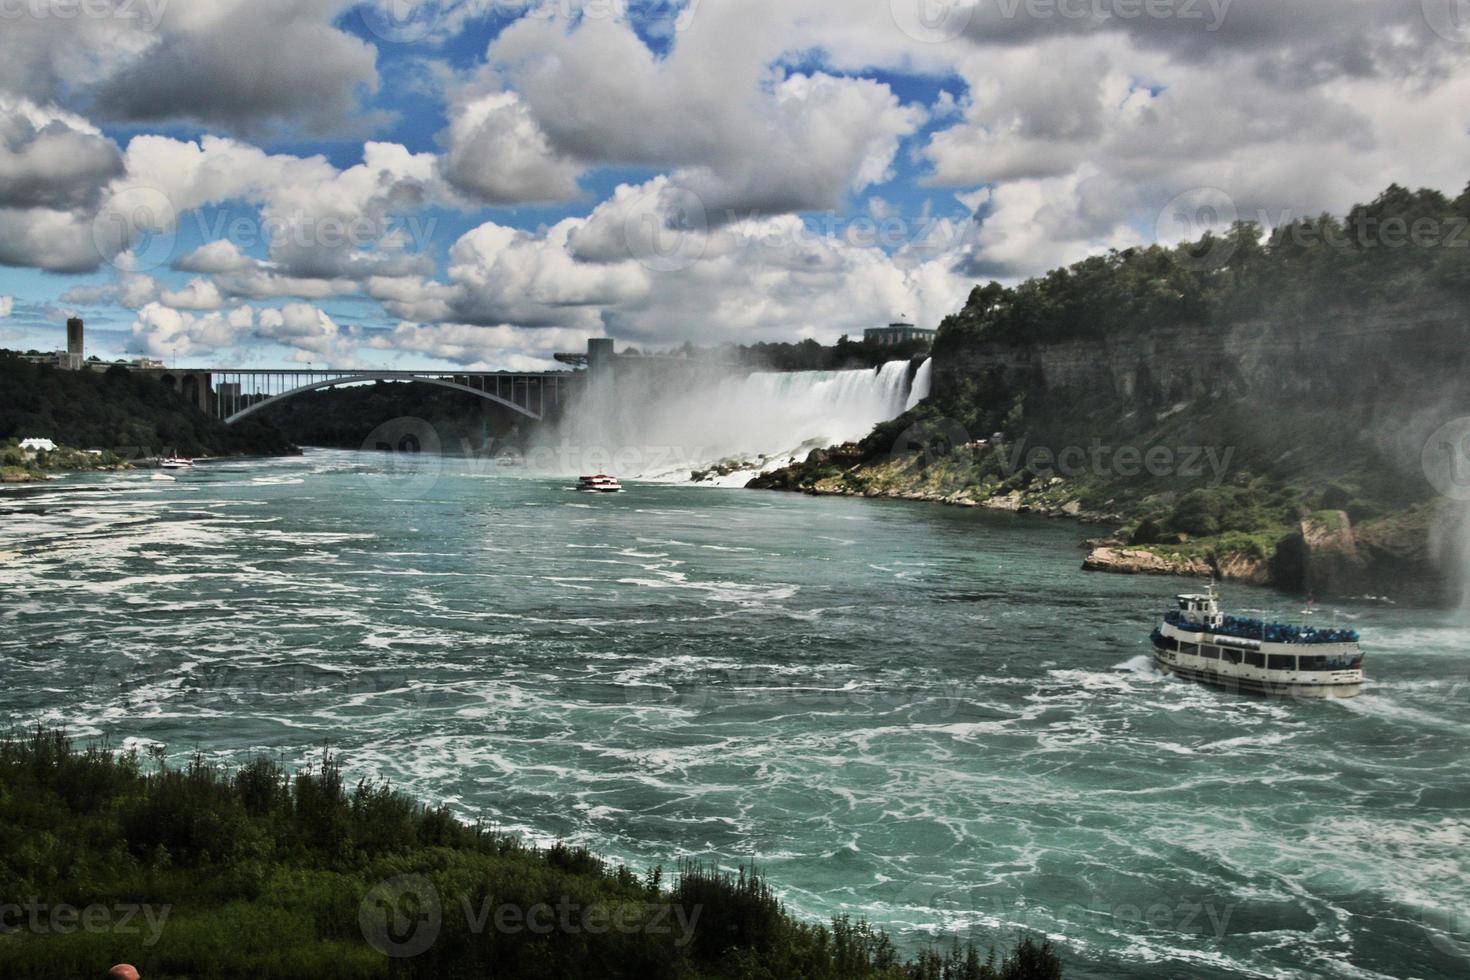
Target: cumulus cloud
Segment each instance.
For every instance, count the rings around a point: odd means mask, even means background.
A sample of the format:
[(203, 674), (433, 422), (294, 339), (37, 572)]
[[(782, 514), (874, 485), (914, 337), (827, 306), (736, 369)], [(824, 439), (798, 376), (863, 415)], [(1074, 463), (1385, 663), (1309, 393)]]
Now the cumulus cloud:
[(585, 349), (589, 334), (576, 330), (554, 329), (529, 329), (503, 325), (491, 327), (452, 323), (426, 324), (403, 322), (386, 334), (375, 335), (367, 341), (366, 347), (374, 350), (417, 353), (461, 365), (470, 370), (542, 371), (556, 368), (554, 354), (558, 351), (579, 351)]
[(174, 309), (185, 310), (215, 310), (225, 305), (225, 300), (217, 286), (212, 281), (202, 278), (192, 279), (185, 287), (178, 290), (162, 290), (161, 299), (163, 304)]
[(490, 204), (508, 204), (572, 199), (578, 192), (577, 179), (583, 168), (554, 150), (529, 109), (515, 92), (488, 90), (478, 83), (457, 93), (452, 104), (450, 126), (442, 138), (446, 147), (441, 167), (446, 180), (468, 197)]
[(128, 345), (130, 351), (152, 356), (217, 357), (248, 342), (272, 342), (292, 350), (292, 360), (326, 359), (344, 367), (356, 364), (356, 352), (362, 339), (360, 330), (340, 328), (327, 313), (308, 303), (289, 303), (282, 307), (259, 309), (246, 305), (205, 313), (179, 309), (154, 301), (138, 309)]
[(137, 273), (120, 272), (114, 282), (102, 285), (74, 287), (61, 295), (60, 302), (72, 306), (97, 306), (107, 304), (115, 304), (124, 308), (136, 310), (156, 300), (159, 296), (160, 288), (156, 280), (149, 275)]
[(203, 244), (177, 261), (174, 268), (183, 271), (215, 275), (250, 271), (258, 266), (257, 260), (243, 254), (235, 243), (227, 239), (220, 239)]
[[(255, 259), (229, 238), (213, 240), (174, 261), (178, 270), (235, 278), (229, 288), (242, 296), (288, 295), (293, 283), (308, 283), (306, 295), (317, 296), (340, 291), (335, 282), (378, 276), (424, 275), (433, 272), (433, 260), (422, 251), (433, 240), (434, 220), (420, 221), (418, 212), (430, 202), (451, 200), (452, 192), (438, 179), (433, 154), (412, 154), (400, 145), (370, 142), (363, 146), (363, 162), (341, 171), (321, 156), (302, 157), (271, 153), (230, 138), (208, 137), (193, 142), (146, 134), (132, 139), (124, 153), (125, 176), (111, 183), (105, 200), (83, 229), (92, 241), (90, 266), (82, 260), (77, 268), (91, 268), (143, 243), (156, 266), (169, 258), (181, 217), (204, 207), (233, 203), (254, 209), (243, 223), (251, 245), (265, 247), (270, 260)], [(233, 232), (237, 226), (232, 221), (221, 228)]]
[(346, 332), (325, 312), (307, 303), (290, 303), (279, 309), (271, 308), (259, 311), (256, 335), (295, 349), (304, 361), (308, 353), (323, 356), (336, 365), (347, 366), (355, 362), (355, 333)]
[(49, 208), (61, 210), (84, 207), (95, 201), (105, 185), (123, 172), (121, 153), (115, 144), (79, 117), (0, 93), (0, 208)]
[(789, 72), (771, 65), (785, 52), (792, 13), (763, 2), (755, 12), (735, 4), (703, 7), (664, 58), (656, 55), (625, 20), (585, 17), (571, 27), (558, 17), (525, 18), (504, 31), (489, 50), (489, 61), (500, 69), (555, 152), (588, 164), (637, 164), (676, 168), (675, 179), (703, 198), (714, 215), (835, 208), (849, 191), (857, 191), (886, 178), (901, 139), (915, 131), (926, 119), (922, 107), (903, 104), (886, 83), (819, 72)]
[(242, 307), (226, 312), (217, 312), (201, 315), (174, 309), (153, 301), (137, 311), (137, 318), (131, 327), (127, 349), (131, 352), (156, 357), (183, 357), (216, 356), (221, 352), (236, 345), (253, 328), (254, 312), (248, 307)]
[(451, 249), (446, 282), (401, 279), (367, 282), (367, 292), (398, 318), (417, 324), (431, 320), (452, 323), (457, 344), (479, 329), (501, 330), (500, 336), (525, 338), (524, 329), (545, 330), (562, 341), (608, 334), (643, 345), (673, 346), (690, 339), (703, 343), (748, 342), (806, 337), (828, 339), (888, 320), (902, 311), (932, 323), (960, 304), (971, 282), (952, 268), (962, 260), (967, 222), (938, 221), (913, 226), (911, 241), (889, 254), (871, 234), (833, 234), (810, 228), (796, 215), (775, 215), (704, 226), (673, 216), (683, 193), (665, 176), (640, 185), (623, 185), (588, 217), (568, 219), (534, 234), (488, 223), (466, 233)]
[(351, 0), (212, 0), (208, 3), (180, 3), (151, 0), (115, 0), (109, 16), (80, 16), (44, 6), (42, 16), (6, 16), (0, 38), (0, 87), (42, 101), (67, 100), (107, 118), (130, 122), (188, 121), (247, 133), (279, 125), (317, 132), (340, 130), (358, 115), (360, 94), (373, 91), (378, 82), (375, 48), (334, 25)]

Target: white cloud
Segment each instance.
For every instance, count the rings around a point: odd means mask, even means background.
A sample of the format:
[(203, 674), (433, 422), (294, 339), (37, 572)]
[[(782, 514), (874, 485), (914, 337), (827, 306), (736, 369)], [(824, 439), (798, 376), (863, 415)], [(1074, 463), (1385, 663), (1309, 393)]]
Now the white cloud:
[(14, 298), (10, 296), (0, 296), (0, 318), (8, 318), (14, 310)]
[(340, 130), (357, 116), (359, 95), (377, 88), (376, 50), (333, 23), (351, 4), (350, 0), (211, 0), (206, 4), (139, 0), (116, 5), (106, 16), (95, 16), (96, 4), (39, 5), (42, 14), (29, 16), (15, 3), (0, 32), (0, 87), (43, 102), (72, 99), (109, 118), (132, 122), (188, 121), (247, 132), (279, 126), (315, 131)]
[(465, 234), (451, 249), (447, 282), (408, 280), (369, 281), (367, 291), (395, 315), (410, 322), (439, 321), (454, 323), (460, 341), (474, 329), (528, 328), (568, 333), (569, 338), (608, 334), (646, 346), (674, 346), (688, 339), (703, 343), (779, 340), (807, 336), (827, 340), (885, 321), (902, 311), (932, 324), (958, 306), (972, 282), (950, 267), (965, 256), (960, 246), (966, 226), (941, 221), (913, 227), (913, 241), (892, 256), (859, 234), (845, 238), (810, 229), (796, 216), (772, 216), (727, 223), (713, 228), (693, 227), (672, 218), (682, 195), (665, 176), (641, 185), (623, 185), (588, 217), (568, 219), (535, 234), (488, 223)]
[(441, 164), (445, 178), (464, 194), (485, 203), (498, 204), (566, 200), (578, 195), (577, 179), (583, 169), (575, 162), (556, 153), (526, 105), (514, 92), (488, 90), (482, 85), (472, 85), (457, 93), (451, 108), (451, 124), (443, 138), (447, 148)]
[(97, 198), (105, 184), (122, 173), (122, 157), (116, 145), (77, 116), (0, 93), (0, 207), (13, 208), (41, 207), (62, 210), (86, 206)]
[(235, 345), (250, 332), (254, 321), (253, 311), (248, 307), (240, 307), (227, 313), (213, 312), (202, 316), (178, 310), (153, 302), (141, 307), (131, 328), (131, 337), (127, 347), (129, 351), (156, 357), (203, 357), (216, 356)]
[(219, 239), (204, 244), (182, 258), (174, 266), (183, 271), (211, 274), (221, 274), (247, 272), (257, 268), (257, 261), (244, 255), (234, 243), (228, 239)]
[(676, 168), (674, 180), (699, 195), (713, 214), (837, 208), (846, 194), (884, 180), (901, 141), (927, 118), (921, 106), (904, 105), (885, 83), (818, 72), (790, 72), (771, 65), (785, 52), (792, 13), (762, 2), (755, 11), (741, 4), (702, 6), (666, 57), (657, 57), (625, 21), (586, 16), (571, 28), (559, 17), (525, 18), (505, 30), (489, 49), (489, 61), (501, 70), (557, 154), (587, 163), (638, 164)]
[(225, 305), (224, 299), (214, 282), (201, 278), (195, 278), (180, 290), (163, 290), (160, 297), (163, 304), (174, 309), (187, 310), (215, 310)]
[(508, 325), (482, 326), (450, 323), (429, 325), (405, 322), (398, 325), (389, 334), (373, 336), (365, 346), (375, 350), (418, 353), (462, 365), (471, 370), (543, 371), (557, 368), (553, 355), (559, 351), (584, 351), (589, 334), (576, 330), (513, 327)]

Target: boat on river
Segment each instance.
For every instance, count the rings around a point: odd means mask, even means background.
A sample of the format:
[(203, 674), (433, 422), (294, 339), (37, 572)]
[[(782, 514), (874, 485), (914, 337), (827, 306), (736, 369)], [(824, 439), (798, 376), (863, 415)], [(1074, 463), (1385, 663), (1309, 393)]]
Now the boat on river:
[(194, 464), (191, 459), (171, 456), (160, 461), (160, 468), (168, 470), (179, 470), (192, 468)]
[(1364, 677), (1360, 637), (1356, 630), (1290, 625), (1222, 614), (1218, 595), (1213, 583), (1207, 593), (1177, 595), (1178, 608), (1167, 613), (1151, 635), (1154, 663), (1161, 671), (1217, 687), (1267, 695), (1324, 698), (1351, 698), (1361, 693)]
[(622, 492), (621, 484), (616, 478), (605, 474), (599, 474), (591, 476), (585, 475), (580, 477), (576, 489), (583, 492), (614, 493)]

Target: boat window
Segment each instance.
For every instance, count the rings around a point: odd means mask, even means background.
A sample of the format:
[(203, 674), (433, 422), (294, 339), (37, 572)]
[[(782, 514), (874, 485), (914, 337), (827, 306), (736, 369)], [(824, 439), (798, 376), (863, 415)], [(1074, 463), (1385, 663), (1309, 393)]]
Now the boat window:
[(1269, 668), (1273, 670), (1282, 670), (1291, 671), (1296, 669), (1296, 657), (1293, 655), (1271, 654), (1269, 657)]
[(1317, 656), (1300, 656), (1300, 670), (1325, 671), (1332, 671), (1356, 669), (1361, 665), (1361, 657), (1316, 655)]
[(1177, 650), (1179, 645), (1176, 639), (1170, 636), (1159, 634), (1156, 639), (1156, 645), (1162, 649), (1171, 651)]
[(1220, 659), (1220, 649), (1214, 645), (1202, 644), (1200, 648), (1200, 656), (1206, 659)]
[(1264, 668), (1266, 665), (1266, 654), (1259, 652), (1246, 652), (1244, 656), (1244, 661), (1246, 665), (1258, 668)]
[(1192, 656), (1198, 656), (1198, 646), (1192, 643), (1181, 641), (1179, 644), (1179, 649), (1181, 653)]
[(1242, 660), (1242, 656), (1241, 651), (1232, 649), (1222, 649), (1221, 654), (1221, 659), (1232, 664), (1240, 664)]

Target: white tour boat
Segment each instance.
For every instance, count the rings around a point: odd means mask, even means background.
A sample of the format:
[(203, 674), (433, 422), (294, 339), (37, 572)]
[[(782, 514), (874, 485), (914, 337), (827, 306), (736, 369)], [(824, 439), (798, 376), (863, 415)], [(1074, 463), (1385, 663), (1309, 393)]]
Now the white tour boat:
[(584, 492), (617, 493), (622, 491), (621, 483), (615, 478), (602, 473), (592, 476), (581, 476), (576, 489)]
[(174, 470), (192, 468), (194, 464), (192, 460), (175, 456), (171, 456), (162, 460), (160, 464), (161, 468), (170, 470)]
[(1161, 670), (1218, 687), (1261, 694), (1324, 698), (1349, 698), (1360, 694), (1364, 678), (1358, 632), (1350, 629), (1321, 629), (1222, 615), (1217, 594), (1213, 583), (1207, 593), (1178, 595), (1178, 609), (1169, 611), (1151, 636), (1155, 663)]

